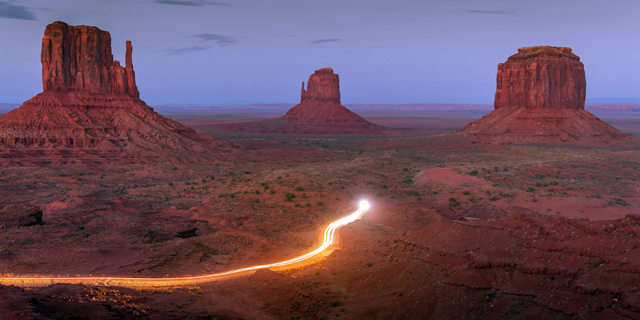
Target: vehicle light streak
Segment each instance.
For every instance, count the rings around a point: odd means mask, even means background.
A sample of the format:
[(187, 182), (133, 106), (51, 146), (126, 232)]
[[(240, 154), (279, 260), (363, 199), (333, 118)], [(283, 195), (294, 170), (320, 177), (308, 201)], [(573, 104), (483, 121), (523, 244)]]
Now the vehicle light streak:
[(227, 271), (219, 273), (197, 276), (172, 277), (160, 278), (113, 277), (0, 277), (0, 284), (26, 287), (35, 286), (44, 286), (59, 283), (102, 285), (132, 287), (147, 287), (176, 286), (206, 282), (217, 280), (228, 277), (262, 269), (283, 269), (301, 266), (301, 263), (318, 256), (334, 244), (336, 237), (336, 231), (343, 226), (360, 219), (370, 206), (368, 202), (364, 200), (359, 203), (359, 208), (355, 212), (328, 225), (324, 232), (323, 242), (320, 247), (306, 254), (290, 259), (274, 263), (254, 266)]

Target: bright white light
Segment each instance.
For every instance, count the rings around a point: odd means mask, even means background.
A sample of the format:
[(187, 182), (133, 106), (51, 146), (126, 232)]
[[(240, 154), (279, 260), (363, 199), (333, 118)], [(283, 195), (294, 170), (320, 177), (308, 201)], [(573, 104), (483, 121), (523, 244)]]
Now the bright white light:
[(0, 277), (0, 284), (7, 284), (28, 286), (31, 285), (48, 285), (56, 283), (86, 283), (94, 285), (103, 285), (133, 287), (174, 286), (191, 281), (206, 281), (227, 276), (255, 270), (282, 267), (294, 267), (299, 263), (306, 261), (318, 255), (333, 245), (336, 239), (336, 233), (338, 229), (361, 218), (370, 207), (369, 201), (363, 200), (359, 202), (359, 208), (352, 214), (335, 221), (328, 225), (324, 232), (324, 237), (323, 242), (320, 247), (306, 254), (284, 261), (268, 264), (247, 267), (214, 274), (195, 276), (156, 278), (113, 277), (9, 277)]

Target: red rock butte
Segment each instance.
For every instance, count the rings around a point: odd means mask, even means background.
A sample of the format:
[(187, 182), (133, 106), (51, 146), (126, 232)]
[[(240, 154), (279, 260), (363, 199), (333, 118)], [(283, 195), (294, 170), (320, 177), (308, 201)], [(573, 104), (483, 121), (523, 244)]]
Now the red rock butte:
[(518, 48), (518, 53), (510, 56), (506, 62), (498, 65), (497, 84), (494, 106), (495, 110), (481, 119), (466, 126), (460, 130), (474, 137), (480, 142), (503, 144), (526, 142), (602, 142), (606, 143), (618, 140), (632, 139), (633, 137), (614, 128), (585, 110), (586, 84), (584, 66), (577, 55), (573, 54), (571, 48), (546, 46)]
[[(43, 37), (41, 54), (43, 87), (44, 91), (26, 102), (20, 107), (0, 117), (0, 150), (6, 153), (4, 157), (28, 157), (35, 154), (65, 154), (70, 156), (95, 155), (94, 161), (100, 161), (100, 155), (116, 157), (124, 152), (132, 152), (139, 157), (143, 151), (192, 151), (210, 153), (220, 148), (229, 148), (227, 143), (208, 137), (200, 136), (193, 130), (160, 115), (139, 98), (132, 61), (132, 46), (129, 40), (126, 44), (125, 67), (112, 57), (110, 33), (91, 26), (71, 26), (63, 22), (57, 21), (47, 26)], [(66, 151), (54, 153), (51, 150)]]
[[(316, 127), (323, 128), (329, 133), (367, 133), (378, 132), (380, 127), (367, 121), (363, 118), (341, 105), (340, 97), (339, 78), (338, 74), (334, 73), (332, 68), (323, 68), (315, 71), (309, 78), (307, 84), (307, 91), (304, 87), (304, 82), (302, 82), (301, 98), (301, 102), (287, 112), (284, 116), (280, 118), (289, 122), (298, 127)], [(304, 128), (300, 128), (297, 130), (305, 130)]]
[(333, 72), (333, 68), (321, 68), (310, 76), (305, 90), (305, 83), (302, 81), (301, 99), (300, 103), (291, 109), (283, 116), (277, 119), (221, 125), (220, 127), (227, 131), (249, 133), (278, 134), (304, 134), (321, 135), (378, 134), (384, 127), (371, 123), (342, 105), (340, 99), (339, 76)]

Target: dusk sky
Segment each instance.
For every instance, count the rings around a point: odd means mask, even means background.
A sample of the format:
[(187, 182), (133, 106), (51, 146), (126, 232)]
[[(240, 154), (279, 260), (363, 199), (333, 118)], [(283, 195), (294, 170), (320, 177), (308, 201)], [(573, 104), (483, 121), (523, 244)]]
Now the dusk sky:
[(505, 1), (497, 0), (245, 0), (68, 0), (62, 1), (42, 0), (0, 1), (0, 102), (20, 103), (42, 91), (40, 53), (42, 36), (46, 25), (60, 19), (72, 25), (92, 25), (111, 33), (114, 56), (117, 60), (124, 61), (125, 40), (133, 40), (133, 62), (141, 97), (149, 104), (234, 104), (299, 102), (300, 86), (314, 70), (330, 66), (340, 75), (342, 103), (493, 103), (497, 66), (523, 46), (550, 45), (571, 47), (585, 65), (587, 81), (587, 98), (640, 98), (640, 0), (613, 0), (609, 1), (569, 0)]

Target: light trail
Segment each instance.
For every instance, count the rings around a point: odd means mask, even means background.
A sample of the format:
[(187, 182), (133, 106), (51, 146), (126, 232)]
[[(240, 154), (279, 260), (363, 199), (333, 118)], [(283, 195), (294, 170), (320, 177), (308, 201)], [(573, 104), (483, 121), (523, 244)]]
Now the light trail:
[(14, 285), (24, 287), (31, 287), (44, 286), (58, 283), (77, 284), (84, 284), (108, 286), (139, 287), (149, 287), (176, 286), (193, 284), (212, 281), (262, 269), (284, 269), (298, 267), (304, 262), (318, 256), (330, 247), (335, 241), (336, 231), (343, 226), (360, 219), (370, 206), (366, 200), (359, 202), (359, 208), (355, 212), (328, 225), (324, 232), (324, 237), (322, 245), (316, 249), (306, 254), (290, 259), (279, 262), (242, 268), (219, 273), (197, 276), (172, 277), (162, 278), (111, 277), (0, 277), (0, 284), (9, 285)]

